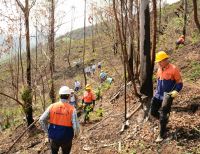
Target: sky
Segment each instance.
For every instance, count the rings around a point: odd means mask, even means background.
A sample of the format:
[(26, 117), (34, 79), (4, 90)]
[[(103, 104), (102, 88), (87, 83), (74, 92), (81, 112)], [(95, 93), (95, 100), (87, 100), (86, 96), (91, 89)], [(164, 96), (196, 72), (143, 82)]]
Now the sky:
[[(75, 17), (73, 29), (76, 29), (84, 26), (84, 0), (65, 0), (65, 3), (61, 6), (63, 7), (56, 8), (59, 10), (65, 11), (67, 14), (63, 20), (65, 20), (67, 23), (60, 27), (60, 28), (57, 32), (57, 36), (60, 35), (64, 34), (69, 31), (70, 31), (71, 24), (70, 20), (71, 20), (72, 11), (70, 12), (69, 12), (74, 5), (75, 9), (74, 16)], [(85, 14), (87, 14), (87, 18), (86, 19), (88, 19), (89, 14), (91, 14), (91, 12), (89, 8), (91, 8), (91, 2), (96, 2), (98, 6), (103, 4), (104, 0), (87, 0), (87, 11), (89, 11)], [(164, 0), (165, 2), (170, 4), (178, 1), (180, 0)], [(90, 24), (87, 20), (86, 22), (86, 26), (89, 26)]]
[[(74, 18), (73, 23), (73, 29), (75, 29), (80, 28), (84, 26), (84, 4), (85, 0), (58, 0), (58, 4), (56, 6), (56, 13), (55, 18), (58, 19), (59, 17), (59, 22), (57, 19), (57, 25), (62, 23), (62, 25), (56, 32), (56, 36), (62, 35), (70, 31), (71, 23), (71, 17), (73, 17)], [(91, 24), (88, 22), (88, 18), (91, 14), (91, 3), (95, 3), (95, 5), (100, 6), (102, 7), (105, 3), (105, 0), (86, 0), (87, 2), (87, 9), (86, 15), (87, 13), (86, 22), (86, 26), (88, 26)], [(30, 19), (30, 31), (32, 34), (30, 35), (34, 35), (35, 33), (35, 28), (33, 23), (35, 20), (35, 18), (32, 12), (33, 12), (34, 9), (37, 9), (37, 5), (42, 3), (41, 2), (41, 1), (44, 2), (44, 0), (36, 0), (36, 4), (31, 10), (30, 16), (32, 16), (33, 22)], [(170, 4), (179, 1), (177, 0), (162, 0), (164, 3), (164, 1)], [(8, 10), (8, 8), (2, 8), (3, 4), (0, 8), (5, 15)], [(1, 27), (7, 28), (7, 27), (4, 20), (4, 22), (1, 21)], [(14, 10), (17, 8), (12, 7), (11, 9), (9, 6), (10, 10)], [(112, 0), (106, 0), (108, 3), (108, 1), (112, 2)], [(72, 6), (74, 9), (74, 11), (72, 11)], [(10, 14), (16, 14), (11, 12)], [(15, 0), (11, 0), (14, 2), (15, 2)], [(1, 3), (3, 1), (1, 0), (0, 0)], [(23, 2), (23, 0), (20, 1)]]
[[(85, 0), (58, 0), (59, 2), (56, 8), (56, 12), (55, 19), (59, 18), (62, 19), (58, 21), (57, 24), (63, 23), (56, 32), (56, 37), (63, 35), (70, 31), (71, 27), (71, 20), (72, 16), (74, 18), (73, 23), (73, 30), (80, 28), (84, 26), (84, 4)], [(88, 18), (91, 14), (91, 4), (92, 2), (96, 4), (94, 5), (101, 6), (101, 7), (105, 4), (105, 0), (86, 0), (87, 2), (86, 22), (86, 26), (90, 26), (91, 25), (88, 21)], [(33, 22), (30, 22), (30, 35), (34, 36), (35, 34), (35, 28)], [(8, 27), (6, 24), (5, 19), (3, 20), (1, 20), (1, 27), (4, 27), (4, 32), (8, 30), (9, 31)], [(3, 8), (3, 5), (0, 5), (0, 11), (5, 14), (9, 11), (8, 8), (6, 9)], [(176, 2), (180, 0), (161, 0), (164, 1), (170, 4), (171, 4)], [(35, 38), (33, 37), (31, 37), (31, 43), (34, 47)], [(36, 3), (44, 2), (44, 0), (35, 0), (38, 2)], [(35, 21), (34, 15), (32, 13), (32, 19), (34, 19), (29, 21)], [(15, 8), (11, 8), (9, 7), (10, 10), (17, 9)], [(17, 32), (13, 35), (18, 36)], [(72, 11), (72, 6), (74, 9), (74, 11)], [(2, 1), (3, 0), (0, 0), (0, 4)], [(13, 0), (14, 2), (16, 1), (14, 0)], [(22, 2), (24, 1), (22, 0), (21, 0)], [(109, 0), (107, 0), (108, 3)], [(110, 0), (111, 2), (113, 1), (111, 0)], [(38, 8), (36, 7), (35, 7), (36, 9)], [(18, 26), (18, 24), (15, 25)], [(25, 45), (24, 43), (23, 46)]]

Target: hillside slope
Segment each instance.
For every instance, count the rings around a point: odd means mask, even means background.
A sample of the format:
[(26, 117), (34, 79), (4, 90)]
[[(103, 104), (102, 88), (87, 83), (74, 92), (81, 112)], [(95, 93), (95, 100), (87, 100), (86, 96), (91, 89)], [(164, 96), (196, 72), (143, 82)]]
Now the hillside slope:
[[(154, 143), (158, 133), (158, 121), (153, 120), (144, 122), (142, 118), (144, 112), (140, 109), (134, 114), (129, 121), (131, 126), (122, 133), (120, 132), (124, 118), (124, 98), (122, 90), (119, 96), (114, 102), (110, 102), (111, 97), (123, 86), (123, 66), (120, 57), (120, 52), (116, 56), (112, 52), (112, 42), (103, 34), (95, 36), (95, 51), (93, 54), (91, 47), (91, 39), (88, 37), (86, 44), (86, 66), (102, 61), (103, 69), (115, 80), (111, 85), (101, 84), (98, 77), (99, 73), (97, 70), (95, 75), (88, 78), (88, 82), (92, 84), (94, 90), (97, 90), (100, 85), (102, 89), (102, 100), (98, 100), (95, 107), (95, 111), (91, 116), (91, 123), (83, 125), (82, 120), (80, 116), (81, 128), (81, 133), (79, 137), (73, 141), (72, 153), (77, 154), (113, 154), (117, 153), (130, 154), (140, 153), (149, 154), (155, 154), (159, 153), (166, 154), (185, 154), (187, 153), (196, 154), (200, 153), (200, 67), (200, 45), (199, 36), (192, 35), (194, 26), (192, 22), (188, 26), (188, 35), (185, 46), (181, 46), (178, 50), (174, 50), (174, 42), (180, 33), (181, 25), (177, 25), (172, 21), (177, 21), (174, 11), (179, 7), (179, 3), (166, 8), (172, 17), (171, 21), (165, 21), (168, 27), (160, 38), (158, 45), (158, 50), (166, 50), (170, 55), (171, 61), (180, 68), (183, 76), (184, 86), (180, 94), (175, 100), (172, 106), (172, 111), (170, 117), (170, 121), (168, 125), (167, 139), (160, 143)], [(65, 39), (61, 38), (57, 40), (56, 49), (57, 54), (56, 59), (55, 86), (57, 91), (61, 85), (66, 85), (73, 87), (74, 80), (77, 79), (84, 83), (82, 70), (84, 66), (76, 67), (74, 62), (77, 62), (79, 58), (82, 58), (83, 50), (83, 40), (73, 40), (72, 45), (71, 56), (72, 66), (70, 69), (66, 61), (66, 51), (68, 47)], [(37, 122), (36, 129), (31, 130), (31, 133), (26, 133), (16, 144), (13, 148), (10, 153), (24, 154), (29, 153), (33, 154), (35, 153), (46, 154), (50, 153), (48, 144), (44, 144), (44, 134)], [(19, 118), (19, 123), (0, 132), (0, 153), (5, 153), (8, 149), (26, 128), (26, 123), (22, 120), (23, 115), (20, 111), (18, 116), (14, 114), (10, 118)], [(128, 87), (127, 102), (129, 113), (138, 107), (139, 102), (135, 97), (132, 91), (132, 87)], [(34, 115), (36, 117), (40, 116), (42, 112), (41, 102), (39, 101), (33, 104), (35, 110)], [(41, 56), (39, 62), (43, 68), (44, 57)], [(19, 106), (13, 103), (8, 104), (17, 110)], [(49, 71), (44, 71), (40, 73), (49, 77)], [(0, 106), (5, 107), (5, 102), (2, 97)], [(48, 84), (45, 87), (46, 96), (48, 99)], [(7, 74), (5, 72), (1, 72), (6, 80)], [(103, 117), (97, 114), (102, 111)], [(82, 91), (78, 94), (81, 98)], [(2, 84), (6, 91), (6, 85)], [(50, 102), (47, 98), (47, 106)], [(44, 66), (48, 66), (47, 62)], [(44, 81), (48, 83), (49, 81)]]

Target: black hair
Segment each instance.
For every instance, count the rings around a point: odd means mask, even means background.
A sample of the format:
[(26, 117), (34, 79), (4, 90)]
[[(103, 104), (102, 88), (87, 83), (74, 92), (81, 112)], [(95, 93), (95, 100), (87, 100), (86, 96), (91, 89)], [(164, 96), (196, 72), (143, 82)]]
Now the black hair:
[(62, 94), (61, 96), (60, 94), (60, 99), (68, 99), (70, 95), (68, 94)]

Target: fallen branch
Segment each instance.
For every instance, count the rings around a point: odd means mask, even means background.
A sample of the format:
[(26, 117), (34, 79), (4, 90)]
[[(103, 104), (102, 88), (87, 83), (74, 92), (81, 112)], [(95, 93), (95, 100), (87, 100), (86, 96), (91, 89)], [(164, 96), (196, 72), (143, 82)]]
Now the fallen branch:
[[(124, 85), (111, 97), (110, 102), (111, 102), (116, 99), (124, 88), (125, 85)], [(127, 83), (127, 87), (129, 85), (131, 85), (131, 81)]]
[(120, 140), (118, 143), (118, 152), (121, 153), (122, 149), (122, 145)]
[(134, 113), (138, 111), (142, 105), (143, 104), (139, 104), (133, 112), (127, 114), (127, 119), (131, 118), (132, 117)]
[(110, 144), (105, 144), (99, 147), (102, 148), (113, 146), (117, 144), (118, 143), (114, 143)]
[(29, 129), (30, 128), (40, 119), (38, 117), (37, 120), (36, 120), (30, 125), (29, 126), (29, 127), (25, 129), (23, 133), (17, 138), (11, 146), (6, 153), (7, 154), (10, 152), (13, 147), (22, 137)]
[[(95, 126), (90, 127), (87, 131), (88, 131), (94, 128), (100, 124), (100, 123), (109, 118), (117, 116), (120, 116), (124, 114), (124, 112), (122, 113), (117, 114), (113, 115), (111, 115), (113, 111), (109, 113), (108, 116), (107, 116), (99, 122), (94, 125)], [(132, 115), (134, 111), (135, 113), (139, 108), (138, 107), (136, 108), (137, 110), (134, 110), (132, 113)], [(129, 109), (130, 111), (134, 106), (134, 105)], [(128, 115), (127, 116), (128, 118)]]
[(200, 132), (200, 130), (196, 127), (193, 128), (197, 131), (198, 131), (199, 134)]
[(110, 114), (112, 114), (113, 110), (107, 115), (109, 116), (107, 116), (99, 122), (94, 125), (95, 126), (90, 127), (87, 131), (91, 130), (101, 123), (102, 122), (106, 120), (107, 118), (111, 117)]

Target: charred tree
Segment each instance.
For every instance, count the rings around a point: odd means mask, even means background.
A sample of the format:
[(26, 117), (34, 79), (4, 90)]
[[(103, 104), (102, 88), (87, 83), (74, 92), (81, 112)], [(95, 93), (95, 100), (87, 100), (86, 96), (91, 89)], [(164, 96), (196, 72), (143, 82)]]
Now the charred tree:
[(197, 4), (197, 0), (193, 0), (194, 16), (194, 20), (199, 31), (200, 33), (200, 24), (198, 18)]
[(150, 105), (150, 101), (152, 97), (153, 93), (153, 89), (152, 76), (153, 75), (151, 58), (150, 39), (150, 20), (149, 5), (149, 1), (145, 0), (141, 0), (140, 7), (140, 85), (140, 93), (145, 96), (146, 96), (147, 100), (146, 98), (143, 104), (145, 111), (145, 117), (147, 116), (149, 109)]

